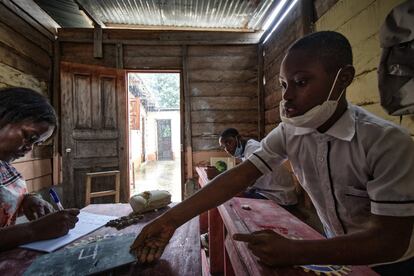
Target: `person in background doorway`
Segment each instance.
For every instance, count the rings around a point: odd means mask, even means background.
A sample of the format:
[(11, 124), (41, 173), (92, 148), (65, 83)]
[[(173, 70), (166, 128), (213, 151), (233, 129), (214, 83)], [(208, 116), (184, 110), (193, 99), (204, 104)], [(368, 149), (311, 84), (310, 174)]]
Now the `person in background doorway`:
[[(248, 198), (266, 199), (270, 199), (283, 206), (289, 206), (297, 204), (297, 197), (295, 191), (295, 185), (292, 176), (288, 170), (288, 169), (283, 166), (276, 166), (272, 173), (262, 176), (250, 187), (241, 193), (241, 196)], [(220, 147), (224, 149), (229, 154), (243, 161), (250, 157), (254, 152), (260, 148), (260, 142), (253, 139), (244, 139), (235, 128), (228, 128), (221, 133), (219, 140)]]
[[(69, 229), (73, 228), (78, 220), (77, 216), (80, 212), (76, 209), (71, 209), (55, 212), (50, 204), (34, 194), (27, 192), (26, 184), (21, 175), (10, 163), (15, 160), (24, 156), (32, 150), (33, 145), (43, 142), (52, 136), (57, 125), (57, 118), (54, 110), (45, 97), (29, 89), (23, 88), (9, 88), (0, 90), (0, 238), (0, 250), (6, 250), (30, 242), (54, 238), (67, 234)], [(24, 213), (30, 222), (15, 225), (16, 217)]]

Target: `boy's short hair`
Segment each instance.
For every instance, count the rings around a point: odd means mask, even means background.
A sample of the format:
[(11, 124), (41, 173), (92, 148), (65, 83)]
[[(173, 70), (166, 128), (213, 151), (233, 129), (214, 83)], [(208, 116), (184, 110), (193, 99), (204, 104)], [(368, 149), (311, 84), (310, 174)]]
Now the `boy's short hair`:
[(353, 61), (351, 45), (346, 37), (339, 33), (332, 31), (319, 31), (321, 32), (316, 32), (299, 39), (289, 47), (288, 52), (295, 50), (303, 50), (311, 52), (314, 57), (320, 61), (328, 72), (333, 71), (335, 72), (346, 65), (352, 65)]
[(227, 138), (231, 137), (235, 137), (239, 136), (239, 135), (238, 131), (234, 128), (230, 128), (226, 129), (221, 133), (220, 138), (224, 139)]

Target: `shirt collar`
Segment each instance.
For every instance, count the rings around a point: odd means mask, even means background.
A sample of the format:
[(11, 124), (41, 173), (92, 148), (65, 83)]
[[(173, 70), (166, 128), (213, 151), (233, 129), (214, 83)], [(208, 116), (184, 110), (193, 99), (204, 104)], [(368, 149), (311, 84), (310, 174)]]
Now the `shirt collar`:
[[(340, 118), (329, 130), (324, 133), (326, 134), (345, 141), (351, 141), (355, 133), (355, 112), (353, 108), (350, 108), (349, 104), (348, 107), (344, 114)], [(317, 132), (317, 130), (311, 128), (295, 127), (294, 135), (305, 135), (313, 132)]]

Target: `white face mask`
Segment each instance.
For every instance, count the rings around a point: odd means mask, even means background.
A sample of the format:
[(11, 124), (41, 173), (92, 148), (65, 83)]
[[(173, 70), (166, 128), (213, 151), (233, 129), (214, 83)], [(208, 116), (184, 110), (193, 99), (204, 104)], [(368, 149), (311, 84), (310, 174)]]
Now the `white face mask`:
[(237, 142), (237, 146), (234, 153), (234, 157), (238, 158), (242, 158), (243, 156), (243, 147), (241, 142), (239, 142), (239, 139), (235, 138), (238, 140), (236, 140)]
[(285, 110), (284, 106), (286, 101), (282, 100), (280, 103), (280, 115), (282, 122), (287, 123), (293, 125), (297, 127), (303, 127), (316, 129), (325, 123), (334, 113), (337, 107), (340, 98), (345, 90), (344, 88), (341, 93), (337, 100), (331, 100), (329, 99), (334, 88), (339, 75), (342, 69), (342, 68), (338, 70), (335, 78), (329, 93), (327, 100), (321, 104), (316, 106), (309, 110), (305, 113), (301, 115), (293, 117), (286, 117)]

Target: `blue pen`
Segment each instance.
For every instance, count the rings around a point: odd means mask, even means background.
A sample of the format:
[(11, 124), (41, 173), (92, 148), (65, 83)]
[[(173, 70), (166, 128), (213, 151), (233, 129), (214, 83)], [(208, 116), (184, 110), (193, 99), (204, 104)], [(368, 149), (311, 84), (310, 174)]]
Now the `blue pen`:
[(64, 209), (57, 194), (53, 189), (54, 188), (50, 188), (49, 191), (50, 194), (57, 206), (59, 210), (64, 210)]

